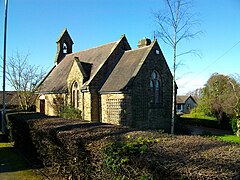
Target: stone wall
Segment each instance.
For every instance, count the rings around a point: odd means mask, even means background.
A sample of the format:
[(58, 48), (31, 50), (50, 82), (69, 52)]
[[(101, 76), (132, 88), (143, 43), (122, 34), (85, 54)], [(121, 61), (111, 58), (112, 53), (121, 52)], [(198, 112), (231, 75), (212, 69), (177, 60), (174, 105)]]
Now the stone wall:
[(66, 101), (67, 97), (65, 94), (43, 94), (38, 96), (36, 100), (36, 112), (40, 112), (40, 100), (44, 100), (45, 102), (45, 114), (51, 116), (58, 116), (60, 111), (60, 108), (64, 107), (66, 105)]
[(83, 95), (83, 102), (84, 100), (83, 106), (84, 104), (83, 108), (83, 112), (82, 110), (83, 116), (82, 115), (83, 119), (83, 120), (90, 121), (92, 121), (91, 110), (91, 105), (92, 107), (91, 102), (92, 102), (91, 99), (91, 93), (89, 92), (84, 92)]
[(71, 101), (72, 94), (71, 90), (74, 82), (77, 82), (79, 86), (79, 110), (83, 111), (82, 110), (83, 105), (82, 100), (83, 96), (82, 98), (81, 88), (83, 83), (84, 77), (78, 66), (78, 63), (75, 59), (74, 62), (70, 71), (67, 79), (68, 87), (68, 93), (69, 95), (67, 101), (68, 105), (72, 105), (72, 99)]
[[(172, 76), (167, 64), (164, 58), (158, 45), (156, 44), (153, 48), (134, 80), (132, 87), (131, 86), (132, 92), (132, 99), (133, 121), (133, 126), (142, 128), (163, 129), (167, 132), (170, 132), (171, 119), (172, 103)], [(160, 103), (154, 104), (150, 102), (151, 100), (150, 81), (151, 75), (153, 71), (157, 71), (161, 78), (161, 82)], [(158, 52), (155, 51), (158, 50)]]
[(101, 94), (101, 95), (102, 119), (101, 121), (104, 123), (108, 123), (115, 124), (120, 125), (118, 124), (125, 125), (131, 125), (132, 117), (131, 97), (129, 95), (121, 93), (117, 94)]

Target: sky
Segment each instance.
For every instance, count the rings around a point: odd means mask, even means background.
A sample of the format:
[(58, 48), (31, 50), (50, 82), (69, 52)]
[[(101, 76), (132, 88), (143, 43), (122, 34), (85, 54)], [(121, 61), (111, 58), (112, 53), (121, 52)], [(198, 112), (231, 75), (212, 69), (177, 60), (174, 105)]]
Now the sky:
[[(13, 56), (17, 51), (22, 54), (29, 54), (28, 60), (30, 64), (42, 67), (48, 72), (53, 66), (57, 48), (56, 41), (64, 28), (67, 28), (70, 35), (74, 41), (73, 52), (75, 52), (118, 40), (122, 34), (125, 34), (132, 48), (137, 48), (137, 42), (145, 36), (153, 40), (156, 27), (153, 16), (153, 12), (164, 10), (165, 6), (163, 0), (59, 0), (9, 0), (8, 13), (7, 40), (7, 57)], [(196, 27), (196, 30), (201, 30), (202, 34), (196, 38), (179, 44), (178, 53), (192, 49), (196, 49), (201, 55), (201, 57), (191, 55), (181, 56), (178, 60), (181, 64), (176, 71), (178, 90), (178, 95), (183, 95), (198, 88), (202, 88), (211, 75), (216, 72), (221, 74), (230, 75), (237, 73), (240, 74), (240, 0), (193, 0), (193, 7), (190, 12), (197, 14), (200, 25)], [(173, 50), (158, 38), (160, 46), (171, 71), (173, 68)], [(4, 0), (0, 0), (0, 56), (3, 55), (4, 3)], [(6, 90), (12, 90), (8, 84)], [(2, 79), (0, 79), (0, 85), (2, 88)]]

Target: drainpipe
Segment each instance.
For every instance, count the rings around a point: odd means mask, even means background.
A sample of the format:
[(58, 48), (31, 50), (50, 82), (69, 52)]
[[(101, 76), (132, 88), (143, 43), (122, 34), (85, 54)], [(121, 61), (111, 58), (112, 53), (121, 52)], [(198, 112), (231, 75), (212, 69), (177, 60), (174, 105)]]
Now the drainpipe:
[(88, 90), (85, 88), (86, 89), (81, 89), (82, 97), (82, 119), (85, 120), (85, 113), (84, 100), (84, 91)]

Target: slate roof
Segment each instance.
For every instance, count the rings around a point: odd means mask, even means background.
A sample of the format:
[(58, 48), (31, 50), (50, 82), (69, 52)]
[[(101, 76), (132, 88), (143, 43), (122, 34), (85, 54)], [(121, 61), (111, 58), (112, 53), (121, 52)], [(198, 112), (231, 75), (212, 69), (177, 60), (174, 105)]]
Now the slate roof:
[[(5, 98), (6, 102), (6, 106), (17, 106), (19, 105), (18, 96), (17, 98), (17, 93), (14, 91), (6, 91), (5, 97), (6, 99)], [(2, 99), (3, 91), (0, 91), (0, 97), (1, 101), (0, 103), (2, 106)]]
[(188, 95), (186, 96), (177, 96), (176, 99), (176, 103), (179, 104), (185, 104), (185, 102), (186, 102), (188, 98), (192, 98), (193, 100), (193, 102), (194, 100), (196, 104), (196, 98), (194, 98), (194, 97), (190, 95), (191, 96)]
[(53, 68), (39, 86), (37, 92), (44, 93), (62, 93), (67, 92), (67, 78), (70, 71), (73, 63), (74, 61), (74, 57), (78, 57), (85, 72), (89, 78), (89, 80), (84, 84), (88, 84), (96, 74), (100, 68), (108, 58), (112, 51), (119, 41), (117, 41), (106, 44), (93, 48), (74, 53), (68, 54), (67, 54), (59, 64), (53, 67)]
[(141, 67), (146, 58), (150, 51), (154, 43), (153, 41), (152, 45), (147, 46), (140, 48), (132, 50), (125, 51), (123, 55), (118, 63), (100, 90), (100, 92), (120, 92), (126, 90), (128, 86), (129, 87), (133, 81), (134, 78)]

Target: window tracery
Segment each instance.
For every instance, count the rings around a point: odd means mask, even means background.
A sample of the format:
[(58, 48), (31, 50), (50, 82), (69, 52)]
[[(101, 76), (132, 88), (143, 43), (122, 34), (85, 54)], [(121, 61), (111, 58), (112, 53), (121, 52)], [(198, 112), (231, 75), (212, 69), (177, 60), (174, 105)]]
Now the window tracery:
[(150, 84), (149, 83), (151, 94), (151, 98), (150, 98), (151, 103), (156, 104), (160, 103), (160, 95), (161, 85), (160, 76), (158, 72), (154, 71), (153, 71), (151, 75)]
[(71, 90), (72, 94), (72, 106), (75, 108), (79, 108), (80, 94), (79, 90), (79, 86), (77, 82), (75, 81), (72, 86), (72, 92)]

